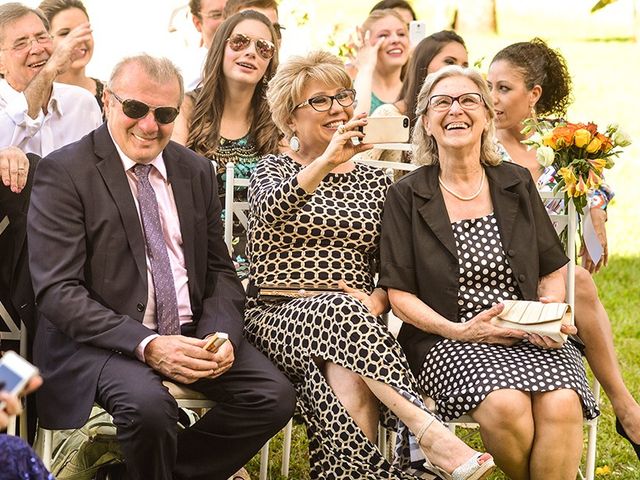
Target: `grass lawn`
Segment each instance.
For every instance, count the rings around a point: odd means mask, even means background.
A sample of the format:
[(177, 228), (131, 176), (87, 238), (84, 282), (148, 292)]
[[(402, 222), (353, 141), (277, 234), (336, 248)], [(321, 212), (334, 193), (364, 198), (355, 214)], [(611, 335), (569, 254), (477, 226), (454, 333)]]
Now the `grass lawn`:
[[(574, 101), (567, 118), (574, 121), (593, 121), (603, 126), (615, 120), (627, 130), (635, 142), (606, 177), (616, 192), (616, 197), (609, 211), (608, 227), (611, 259), (608, 267), (596, 276), (601, 298), (610, 316), (619, 358), (627, 385), (636, 398), (640, 398), (640, 295), (640, 215), (636, 212), (640, 201), (640, 189), (635, 183), (640, 176), (635, 171), (640, 155), (640, 122), (636, 119), (640, 108), (640, 97), (637, 93), (637, 80), (640, 76), (640, 46), (628, 42), (549, 41), (552, 46), (562, 50), (574, 79)], [(640, 465), (628, 443), (616, 435), (613, 415), (608, 399), (603, 394), (601, 405), (602, 414), (598, 427), (597, 479), (635, 480), (640, 478)], [(488, 38), (467, 39), (471, 62), (484, 57), (483, 68), (486, 69), (493, 54), (513, 41), (527, 40), (530, 36), (518, 39)], [(300, 480), (308, 478), (308, 456), (304, 428), (299, 425), (294, 428), (294, 444), (289, 478)], [(270, 479), (280, 479), (281, 433), (272, 444)], [(258, 479), (259, 463), (257, 456), (250, 465), (251, 476)], [(471, 432), (471, 443), (478, 443), (478, 434)], [(500, 474), (494, 474), (491, 479), (506, 478)]]

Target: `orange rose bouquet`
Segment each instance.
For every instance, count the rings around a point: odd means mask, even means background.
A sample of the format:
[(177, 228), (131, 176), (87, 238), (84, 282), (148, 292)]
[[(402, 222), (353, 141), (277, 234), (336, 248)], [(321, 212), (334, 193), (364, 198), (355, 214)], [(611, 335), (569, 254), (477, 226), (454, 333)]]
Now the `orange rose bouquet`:
[(604, 133), (599, 132), (596, 124), (571, 123), (560, 121), (554, 123), (530, 119), (525, 122), (524, 135), (534, 133), (521, 143), (536, 149), (537, 161), (544, 167), (554, 166), (556, 174), (556, 185), (553, 191), (564, 191), (566, 201), (572, 199), (578, 212), (582, 212), (587, 204), (587, 193), (601, 186), (603, 171), (613, 167), (615, 160), (622, 152), (621, 148), (630, 145), (629, 137), (616, 124), (608, 125)]

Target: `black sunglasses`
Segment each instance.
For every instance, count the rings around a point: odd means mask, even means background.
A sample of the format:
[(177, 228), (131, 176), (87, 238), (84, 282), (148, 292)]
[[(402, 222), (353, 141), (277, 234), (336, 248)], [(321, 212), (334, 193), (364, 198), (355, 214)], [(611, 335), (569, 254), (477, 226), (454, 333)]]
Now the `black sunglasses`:
[(234, 51), (238, 52), (247, 49), (252, 41), (254, 42), (257, 53), (265, 60), (269, 60), (275, 55), (275, 47), (274, 43), (267, 40), (258, 38), (254, 39), (241, 33), (237, 33), (230, 36), (227, 40), (229, 47)]
[(179, 113), (179, 108), (167, 106), (156, 107), (152, 107), (140, 101), (132, 99), (123, 99), (116, 94), (112, 90), (107, 90), (117, 101), (121, 103), (123, 112), (126, 116), (132, 119), (140, 119), (146, 116), (150, 110), (152, 111), (155, 119), (158, 124), (170, 124), (175, 120)]

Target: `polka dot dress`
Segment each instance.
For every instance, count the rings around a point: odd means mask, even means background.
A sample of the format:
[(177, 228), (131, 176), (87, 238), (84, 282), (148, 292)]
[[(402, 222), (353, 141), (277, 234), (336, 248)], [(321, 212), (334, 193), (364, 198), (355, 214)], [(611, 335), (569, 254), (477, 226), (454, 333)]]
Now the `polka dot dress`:
[[(475, 408), (490, 392), (500, 389), (513, 389), (530, 392), (543, 392), (561, 389), (572, 389), (580, 396), (584, 415), (588, 419), (594, 418), (600, 413), (588, 385), (580, 353), (572, 343), (568, 342), (560, 349), (541, 349), (525, 341), (510, 347), (483, 343), (466, 343), (443, 338), (427, 353), (419, 381), (425, 392), (435, 400), (438, 414), (445, 420), (455, 419)], [(497, 223), (494, 214), (479, 218), (452, 223), (459, 261), (458, 317), (463, 321), (468, 321), (480, 312), (504, 299), (522, 299), (521, 294), (513, 278), (513, 273), (503, 252)]]
[[(405, 426), (385, 408), (380, 407), (381, 419), (384, 426), (398, 433), (397, 458), (393, 464), (386, 460), (374, 444), (369, 441), (344, 408), (323, 376), (323, 363), (332, 362), (359, 374), (390, 385), (405, 397), (423, 408), (416, 389), (416, 383), (401, 349), (382, 320), (371, 315), (361, 301), (342, 293), (324, 293), (317, 297), (267, 302), (250, 297), (247, 304), (245, 330), (247, 338), (279, 367), (295, 385), (298, 396), (298, 408), (306, 422), (309, 439), (311, 479), (415, 479), (421, 477), (410, 467), (415, 460), (417, 447)], [(249, 242), (250, 278), (255, 285), (298, 283), (302, 282), (317, 285), (336, 284), (341, 277), (351, 286), (369, 292), (373, 290), (372, 263), (377, 252), (383, 203), (390, 180), (378, 169), (359, 164), (349, 173), (328, 175), (312, 196), (300, 188), (295, 177), (302, 167), (285, 156), (263, 158), (252, 177), (249, 196), (252, 214), (249, 220)]]

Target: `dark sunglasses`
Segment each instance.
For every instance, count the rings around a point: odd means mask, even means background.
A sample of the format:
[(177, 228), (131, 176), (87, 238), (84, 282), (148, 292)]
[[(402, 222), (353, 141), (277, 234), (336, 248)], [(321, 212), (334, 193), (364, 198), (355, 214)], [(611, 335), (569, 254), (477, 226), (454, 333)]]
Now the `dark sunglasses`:
[(179, 113), (179, 108), (167, 106), (157, 107), (152, 107), (140, 101), (132, 99), (123, 99), (116, 94), (112, 90), (107, 90), (117, 101), (121, 103), (123, 112), (126, 116), (132, 119), (140, 119), (146, 116), (150, 110), (152, 111), (155, 119), (158, 124), (170, 124), (175, 120)]
[(274, 56), (275, 50), (275, 45), (270, 41), (258, 38), (254, 39), (246, 35), (239, 33), (237, 33), (230, 36), (227, 40), (229, 47), (234, 51), (238, 52), (247, 49), (252, 41), (254, 42), (257, 53), (265, 60), (269, 60)]

